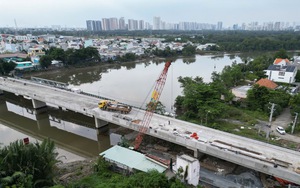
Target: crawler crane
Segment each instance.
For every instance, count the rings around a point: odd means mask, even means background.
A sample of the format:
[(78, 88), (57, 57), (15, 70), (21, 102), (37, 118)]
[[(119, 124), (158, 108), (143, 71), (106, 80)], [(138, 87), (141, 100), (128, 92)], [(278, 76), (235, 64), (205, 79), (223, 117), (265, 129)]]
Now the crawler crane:
[(147, 132), (151, 119), (155, 110), (166, 81), (167, 75), (168, 70), (171, 64), (171, 61), (167, 61), (169, 62), (166, 62), (163, 70), (156, 82), (154, 89), (151, 96), (151, 99), (148, 105), (142, 121), (141, 120), (141, 125), (139, 129), (139, 133), (135, 140), (134, 147), (134, 148), (136, 151), (139, 147), (143, 139), (144, 134)]

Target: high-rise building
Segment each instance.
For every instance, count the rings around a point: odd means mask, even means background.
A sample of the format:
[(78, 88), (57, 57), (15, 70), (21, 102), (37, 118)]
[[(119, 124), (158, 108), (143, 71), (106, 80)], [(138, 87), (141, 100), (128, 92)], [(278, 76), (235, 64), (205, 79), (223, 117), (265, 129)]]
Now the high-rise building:
[(275, 22), (274, 26), (274, 30), (278, 31), (281, 30), (281, 23), (279, 22)]
[(138, 20), (130, 19), (128, 19), (128, 30), (138, 30), (139, 29), (139, 25), (138, 22), (139, 24)]
[(145, 29), (148, 30), (152, 29), (152, 28), (149, 22), (145, 22)]
[(128, 19), (128, 30), (134, 30), (134, 20), (132, 19)]
[(89, 31), (93, 31), (93, 21), (92, 20), (87, 20), (86, 22), (88, 32)]
[(138, 20), (133, 20), (133, 30), (138, 30)]
[(238, 24), (234, 24), (233, 26), (233, 30), (238, 30), (239, 28)]
[(110, 20), (107, 18), (102, 18), (102, 28), (105, 32), (106, 31), (110, 30)]
[(140, 30), (144, 30), (145, 28), (144, 20), (139, 20), (139, 25), (138, 29)]
[(102, 25), (101, 21), (97, 20), (96, 22), (95, 20), (96, 30), (97, 31), (101, 31), (102, 29)]
[(101, 25), (101, 21), (97, 20), (87, 20), (86, 22), (87, 26), (87, 30), (90, 31), (101, 31), (102, 29)]
[(125, 30), (126, 28), (125, 20), (124, 17), (121, 17), (119, 20), (119, 29), (121, 30)]
[(117, 18), (109, 18), (110, 31), (111, 30), (118, 30), (119, 29), (118, 20)]
[(217, 24), (217, 30), (222, 30), (222, 24), (223, 24), (220, 20)]
[(154, 17), (153, 20), (153, 30), (160, 30), (161, 28), (161, 21), (160, 17)]

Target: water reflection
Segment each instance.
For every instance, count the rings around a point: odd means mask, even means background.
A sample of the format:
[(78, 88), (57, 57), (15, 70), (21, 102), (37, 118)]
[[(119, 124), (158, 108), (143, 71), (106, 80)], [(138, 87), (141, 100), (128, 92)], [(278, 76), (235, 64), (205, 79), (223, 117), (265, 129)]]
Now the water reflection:
[(98, 141), (97, 134), (97, 130), (95, 129), (90, 128), (78, 125), (78, 124), (73, 123), (62, 120), (55, 117), (56, 116), (49, 115), (50, 126), (53, 127), (75, 134), (86, 138), (91, 139), (95, 141)]
[(183, 62), (187, 64), (195, 63), (196, 62), (196, 58), (195, 57), (192, 57), (188, 58), (183, 58)]
[(6, 101), (6, 104), (7, 110), (14, 113), (22, 116), (36, 121), (37, 120), (36, 117), (35, 111), (33, 109), (25, 108), (22, 107)]
[[(81, 69), (64, 70), (54, 74), (45, 74), (40, 77), (47, 79), (54, 80), (62, 82), (69, 83), (71, 87), (77, 87), (86, 92), (109, 98), (135, 106), (145, 108), (146, 102), (150, 100), (149, 94), (152, 90), (154, 84), (164, 67), (165, 59), (151, 59), (147, 60), (128, 63), (122, 63), (83, 68)], [(182, 94), (182, 89), (178, 81), (178, 77), (194, 77), (198, 76), (203, 78), (204, 82), (210, 82), (212, 72), (221, 72), (224, 66), (231, 65), (234, 60), (238, 63), (242, 63), (242, 60), (237, 56), (231, 56), (235, 59), (230, 59), (227, 55), (221, 54), (218, 56), (206, 55), (202, 56), (198, 55), (190, 58), (180, 58), (175, 60), (169, 70), (168, 77), (163, 91), (160, 100), (168, 112), (173, 112), (172, 107), (177, 96)]]
[[(34, 110), (31, 105), (22, 104), (22, 98), (14, 95), (5, 93), (5, 97), (0, 96), (0, 110), (1, 114), (0, 119), (0, 124), (5, 125), (0, 127), (0, 143), (7, 145), (10, 143), (6, 141), (6, 135), (5, 127), (15, 129), (17, 132), (11, 132), (10, 136), (10, 142), (13, 141), (24, 138), (25, 134), (37, 140), (42, 140), (46, 138), (52, 139), (58, 147), (84, 157), (92, 157), (96, 156), (103, 151), (109, 148), (111, 145), (110, 135), (113, 134), (121, 138), (121, 136), (118, 132), (119, 127), (115, 125), (110, 125), (102, 129), (94, 129), (94, 119), (71, 111), (65, 111), (50, 107), (48, 107), (46, 112), (38, 111)], [(114, 138), (113, 144), (120, 142), (120, 139)]]

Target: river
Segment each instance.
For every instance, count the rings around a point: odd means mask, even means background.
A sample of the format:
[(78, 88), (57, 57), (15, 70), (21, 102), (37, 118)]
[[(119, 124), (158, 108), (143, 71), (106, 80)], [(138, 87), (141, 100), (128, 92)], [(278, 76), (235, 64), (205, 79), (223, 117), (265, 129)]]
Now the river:
[[(50, 106), (45, 112), (37, 112), (33, 109), (30, 101), (18, 96), (6, 93), (0, 97), (0, 143), (4, 146), (15, 140), (27, 137), (33, 142), (42, 140), (46, 138), (50, 138), (54, 140), (64, 161), (69, 161), (96, 156), (101, 152), (120, 141), (122, 135), (130, 136), (130, 133), (115, 125), (110, 125), (104, 130), (96, 130), (94, 127), (94, 119), (73, 112), (60, 110)], [(164, 60), (159, 61), (149, 60), (149, 61), (120, 64), (115, 64), (108, 66), (100, 66), (68, 70), (64, 69), (58, 73), (48, 74), (42, 74), (41, 78), (49, 79), (67, 83), (72, 87), (76, 87), (82, 89), (83, 91), (110, 98), (136, 106), (144, 106), (149, 99), (148, 95), (151, 91), (164, 66)], [(187, 77), (194, 77), (198, 76), (202, 77), (205, 82), (210, 82), (211, 73), (214, 71), (219, 72), (227, 65), (231, 65), (234, 60), (238, 63), (242, 63), (241, 57), (233, 55), (227, 55), (217, 56), (207, 55), (203, 56), (197, 55), (193, 58), (179, 59), (172, 63), (168, 73), (168, 77), (160, 101), (166, 106), (166, 110), (171, 112), (172, 106), (176, 97), (182, 94), (182, 89), (178, 80), (178, 76)]]
[[(120, 64), (102, 67), (96, 67), (71, 70), (67, 70), (59, 74), (48, 74), (39, 76), (46, 79), (54, 80), (70, 84), (70, 88), (75, 87), (87, 92), (109, 98), (138, 107), (144, 107), (150, 98), (149, 94), (152, 92), (154, 85), (164, 67), (164, 60), (156, 61), (150, 61), (144, 62)], [(240, 56), (228, 55), (222, 55), (218, 56), (206, 55), (204, 56), (196, 55), (195, 58), (180, 58), (173, 62), (169, 69), (167, 79), (160, 100), (165, 107), (167, 111), (171, 112), (172, 107), (177, 96), (182, 94), (182, 89), (178, 81), (178, 77), (194, 77), (198, 76), (203, 78), (204, 82), (210, 82), (212, 71), (221, 72), (225, 65), (231, 65), (233, 61), (238, 63), (242, 63)]]

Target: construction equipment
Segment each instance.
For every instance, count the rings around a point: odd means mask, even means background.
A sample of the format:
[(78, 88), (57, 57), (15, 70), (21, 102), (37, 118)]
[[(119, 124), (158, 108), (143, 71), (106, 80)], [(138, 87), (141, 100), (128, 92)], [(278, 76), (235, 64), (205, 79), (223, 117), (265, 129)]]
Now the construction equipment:
[(116, 111), (122, 113), (127, 114), (131, 111), (132, 107), (124, 104), (119, 103), (115, 101), (106, 100), (102, 100), (98, 103), (98, 107), (103, 110), (112, 111)]
[(168, 70), (171, 64), (171, 61), (167, 61), (169, 62), (166, 62), (163, 70), (159, 77), (156, 81), (156, 84), (151, 96), (151, 99), (148, 105), (142, 121), (141, 120), (141, 125), (139, 129), (139, 133), (135, 140), (134, 147), (134, 148), (136, 151), (139, 147), (143, 139), (143, 135), (145, 134), (148, 129), (151, 119), (155, 110), (160, 97), (162, 91), (166, 81), (167, 75)]

